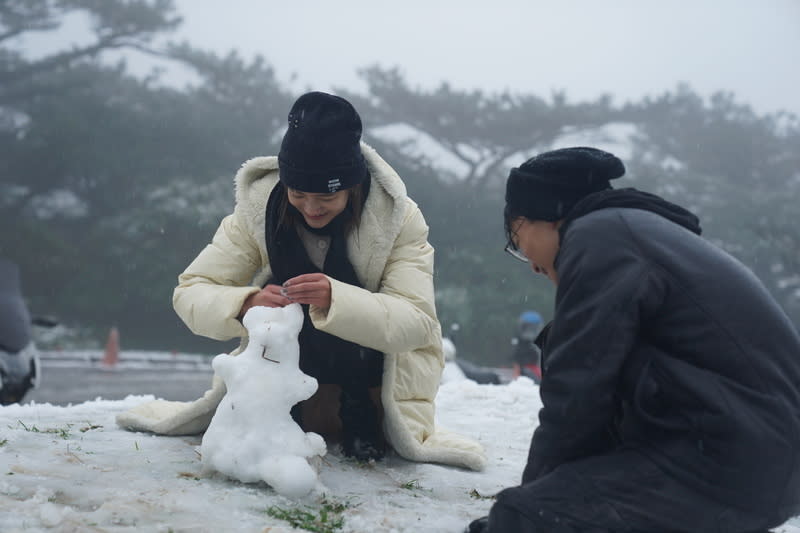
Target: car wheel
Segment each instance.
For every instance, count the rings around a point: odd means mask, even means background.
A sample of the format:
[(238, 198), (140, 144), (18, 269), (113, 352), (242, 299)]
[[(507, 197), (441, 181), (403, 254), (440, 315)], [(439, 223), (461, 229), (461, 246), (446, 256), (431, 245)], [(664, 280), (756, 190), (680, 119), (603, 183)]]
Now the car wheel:
[[(15, 387), (3, 386), (0, 390), (0, 405), (9, 405), (18, 402), (18, 394)], [(0, 383), (6, 384), (7, 382), (6, 376), (4, 372), (0, 371)]]

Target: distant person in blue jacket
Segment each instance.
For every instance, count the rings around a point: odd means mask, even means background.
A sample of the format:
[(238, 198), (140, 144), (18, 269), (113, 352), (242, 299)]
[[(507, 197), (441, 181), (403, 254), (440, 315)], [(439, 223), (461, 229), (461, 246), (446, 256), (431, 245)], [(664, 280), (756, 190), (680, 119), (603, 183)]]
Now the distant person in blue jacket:
[(470, 523), (469, 532), (601, 533), (606, 532), (740, 533), (766, 531), (800, 512), (800, 336), (788, 317), (750, 270), (702, 237), (697, 216), (659, 197), (633, 189), (612, 189), (609, 181), (624, 175), (624, 164), (611, 153), (580, 146), (543, 153), (512, 169), (507, 182), (505, 216), (508, 251), (557, 285), (554, 318), (539, 342), (542, 349), (541, 410), (520, 485), (499, 492), (488, 517)]
[(528, 377), (538, 384), (541, 380), (540, 351), (535, 342), (543, 326), (542, 316), (536, 311), (529, 310), (522, 312), (518, 320), (516, 334), (511, 341), (513, 348), (512, 356), (513, 374), (514, 379), (521, 376)]

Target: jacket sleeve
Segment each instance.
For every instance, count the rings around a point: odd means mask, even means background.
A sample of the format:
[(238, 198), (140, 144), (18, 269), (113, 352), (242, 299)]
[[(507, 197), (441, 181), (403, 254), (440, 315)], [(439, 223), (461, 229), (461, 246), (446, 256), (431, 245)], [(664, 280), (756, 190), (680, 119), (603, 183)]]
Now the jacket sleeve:
[(244, 300), (251, 294), (258, 292), (261, 288), (250, 285), (254, 275), (262, 266), (258, 243), (242, 225), (236, 211), (223, 219), (213, 239), (178, 278), (179, 282), (173, 293), (173, 307), (192, 332), (218, 340), (226, 340), (236, 337), (246, 336), (247, 332), (237, 318)]
[(427, 241), (428, 227), (419, 209), (415, 205), (409, 209), (386, 264), (378, 293), (331, 279), (332, 294), (331, 307), (327, 311), (311, 305), (310, 315), (316, 328), (349, 341), (387, 353), (405, 352), (440, 342), (440, 329), (435, 310), (433, 280), (434, 249)]
[(576, 221), (564, 237), (556, 264), (559, 279), (555, 313), (545, 346), (544, 368), (540, 391), (543, 406), (539, 414), (539, 425), (534, 433), (522, 481), (526, 483), (545, 475), (561, 464), (607, 450), (613, 440), (612, 429), (617, 400), (617, 386), (623, 366), (639, 334), (643, 316), (649, 313), (648, 308), (655, 307), (663, 291), (656, 272), (637, 248), (633, 234), (617, 213)]

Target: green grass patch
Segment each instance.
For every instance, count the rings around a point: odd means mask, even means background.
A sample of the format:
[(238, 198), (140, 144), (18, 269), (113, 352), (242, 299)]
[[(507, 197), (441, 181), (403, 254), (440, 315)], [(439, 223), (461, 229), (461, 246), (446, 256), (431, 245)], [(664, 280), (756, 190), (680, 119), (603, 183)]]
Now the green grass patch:
[(349, 503), (323, 499), (320, 504), (320, 509), (315, 509), (307, 506), (291, 508), (284, 508), (276, 506), (269, 507), (266, 512), (269, 516), (288, 522), (291, 526), (316, 533), (333, 533), (341, 530), (344, 524), (344, 511), (350, 507)]
[(400, 485), (401, 488), (408, 490), (422, 490), (423, 488), (419, 483), (418, 479), (414, 479)]
[(477, 490), (473, 488), (473, 489), (469, 491), (468, 495), (474, 499), (483, 500), (491, 500), (495, 499), (495, 496), (488, 496), (480, 494)]
[(35, 425), (28, 426), (18, 419), (18, 423), (26, 432), (53, 434), (57, 435), (63, 439), (67, 440), (71, 437), (70, 433), (70, 429), (73, 424), (69, 424), (64, 428), (52, 428), (40, 429)]

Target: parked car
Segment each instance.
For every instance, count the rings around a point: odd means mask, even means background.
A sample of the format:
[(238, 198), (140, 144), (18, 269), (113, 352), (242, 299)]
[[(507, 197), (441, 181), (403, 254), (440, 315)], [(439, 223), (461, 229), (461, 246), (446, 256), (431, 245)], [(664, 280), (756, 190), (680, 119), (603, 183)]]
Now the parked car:
[(501, 384), (502, 382), (497, 372), (490, 368), (477, 365), (466, 360), (462, 359), (456, 359), (456, 363), (468, 379), (470, 379), (480, 384)]
[(53, 320), (45, 318), (32, 319), (22, 295), (18, 266), (8, 260), (0, 259), (0, 404), (5, 405), (20, 402), (29, 391), (39, 385), (41, 374), (41, 368), (38, 351), (31, 337), (32, 324), (48, 327), (56, 325)]
[[(442, 342), (443, 351), (445, 358), (445, 367), (442, 377), (442, 382), (452, 381), (456, 381), (460, 379), (469, 379), (481, 384), (502, 384), (501, 378), (493, 369), (480, 366), (463, 359), (457, 357), (457, 350), (455, 345), (449, 337), (443, 337)], [(452, 329), (457, 332), (457, 327)]]

